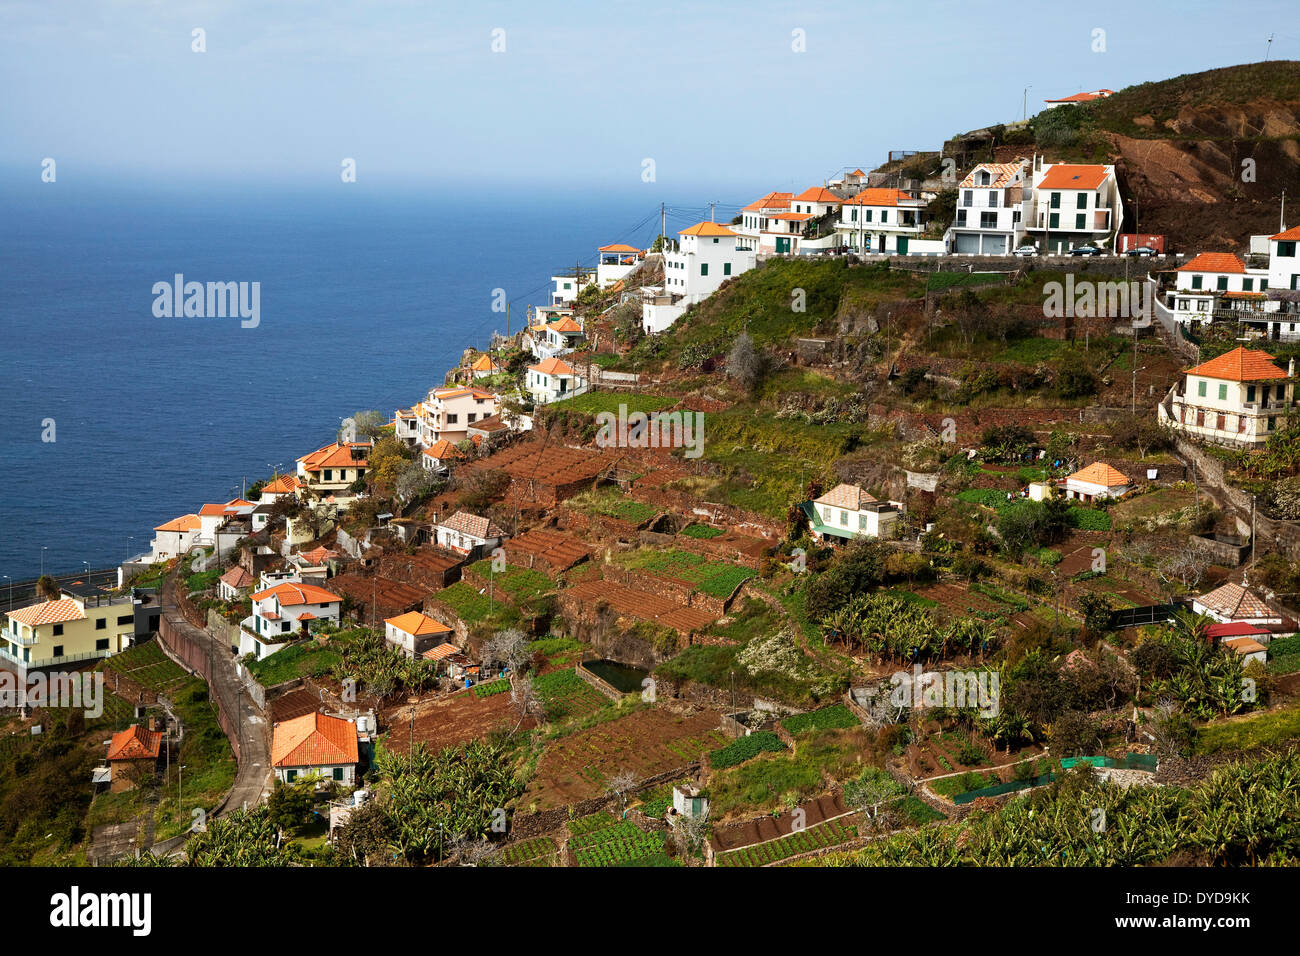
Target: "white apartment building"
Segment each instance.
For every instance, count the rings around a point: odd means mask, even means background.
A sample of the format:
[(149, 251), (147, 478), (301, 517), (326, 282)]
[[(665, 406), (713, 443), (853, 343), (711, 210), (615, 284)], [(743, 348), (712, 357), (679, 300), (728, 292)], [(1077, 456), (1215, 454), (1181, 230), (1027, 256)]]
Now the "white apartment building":
[(859, 253), (883, 253), (907, 255), (910, 241), (920, 237), (925, 231), (928, 218), (926, 201), (913, 197), (904, 191), (892, 188), (866, 188), (844, 202), (840, 209), (840, 217), (836, 227), (840, 243)]
[(1003, 255), (1011, 253), (1020, 245), (1025, 233), (1022, 217), (1023, 186), (1029, 171), (1029, 159), (1009, 163), (980, 163), (959, 183), (955, 219), (943, 238), (948, 253), (967, 255)]
[(417, 443), (421, 448), (427, 448), (444, 439), (454, 444), (466, 439), (468, 425), (494, 415), (498, 412), (499, 398), (494, 393), (474, 387), (438, 387), (431, 389), (427, 397), (417, 408), (419, 415), (419, 431)]
[(1113, 165), (1045, 163), (1035, 155), (1031, 189), (1022, 191), (1022, 224), (1042, 253), (1060, 253), (1085, 244), (1113, 248), (1123, 219), (1123, 208)]

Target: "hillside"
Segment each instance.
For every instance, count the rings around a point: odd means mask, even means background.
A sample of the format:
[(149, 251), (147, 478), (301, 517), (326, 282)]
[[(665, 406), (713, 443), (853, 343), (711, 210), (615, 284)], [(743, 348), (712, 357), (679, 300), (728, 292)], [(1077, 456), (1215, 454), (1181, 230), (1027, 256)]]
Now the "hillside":
[[(1250, 234), (1273, 233), (1278, 227), (1280, 193), (1289, 187), (1293, 196), (1300, 194), (1300, 61), (1280, 61), (1230, 67), (1134, 85), (1093, 103), (1044, 110), (1031, 119), (1029, 131), (997, 127), (956, 138), (944, 147), (946, 153), (981, 159), (995, 156), (1001, 162), (1034, 150), (1056, 160), (1116, 163), (1127, 208), (1125, 230), (1170, 235), (1178, 251), (1191, 253), (1208, 249), (1244, 250)], [(1254, 181), (1243, 181), (1243, 160), (1254, 159)]]

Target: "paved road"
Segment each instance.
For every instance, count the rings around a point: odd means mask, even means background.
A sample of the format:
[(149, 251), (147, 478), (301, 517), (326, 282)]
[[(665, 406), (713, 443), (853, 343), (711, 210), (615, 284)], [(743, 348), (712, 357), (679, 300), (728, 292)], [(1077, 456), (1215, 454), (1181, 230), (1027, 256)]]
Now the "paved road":
[(236, 702), (239, 715), (239, 743), (241, 755), (234, 784), (217, 816), (227, 814), (246, 805), (253, 806), (260, 802), (271, 788), (270, 742), (269, 723), (262, 711), (243, 689), (243, 685), (235, 670), (235, 660), (227, 646), (205, 629), (197, 628), (185, 620), (175, 602), (176, 575), (171, 575), (165, 580), (160, 596), (162, 609), (176, 628), (206, 651), (212, 662), (212, 674), (209, 682), (211, 693), (219, 700)]

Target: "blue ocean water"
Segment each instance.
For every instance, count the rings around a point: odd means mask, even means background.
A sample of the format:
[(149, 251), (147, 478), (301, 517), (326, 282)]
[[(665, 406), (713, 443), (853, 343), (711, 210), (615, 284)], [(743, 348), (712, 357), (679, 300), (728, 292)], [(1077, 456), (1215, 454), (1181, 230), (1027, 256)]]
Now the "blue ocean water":
[[(154, 526), (206, 503), (228, 500), (249, 483), (332, 439), (341, 419), (359, 409), (407, 407), (438, 382), (468, 346), (484, 347), (506, 317), (491, 311), (493, 289), (504, 288), (512, 301), (512, 329), (524, 320), (523, 304), (545, 302), (550, 275), (579, 259), (590, 265), (599, 245), (615, 241), (647, 245), (657, 233), (659, 196), (640, 191), (596, 197), (523, 189), (383, 194), (347, 187), (313, 193), (237, 189), (211, 190), (69, 183), (62, 168), (59, 183), (0, 190), (0, 486), (0, 573), (19, 579), (46, 572), (110, 566), (147, 548)], [(152, 286), (179, 273), (194, 281), (260, 281), (260, 326), (243, 329), (238, 318), (154, 318)], [(693, 213), (681, 206), (669, 229), (682, 228)], [(54, 420), (54, 442), (42, 441), (48, 418)]]

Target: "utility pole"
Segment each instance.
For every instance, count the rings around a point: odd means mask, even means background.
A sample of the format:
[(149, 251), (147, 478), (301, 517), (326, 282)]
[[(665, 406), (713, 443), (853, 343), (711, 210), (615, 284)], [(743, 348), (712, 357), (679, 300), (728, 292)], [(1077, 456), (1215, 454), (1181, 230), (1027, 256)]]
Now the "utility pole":
[(1022, 96), (1022, 121), (1027, 120), (1027, 94), (1028, 90), (1032, 86), (1025, 86)]
[(506, 306), (507, 304), (506, 315), (506, 328), (505, 335), (507, 339), (509, 339), (510, 331), (509, 333), (510, 323), (510, 303), (507, 299)]
[(666, 205), (661, 201), (661, 222), (660, 237), (661, 255), (666, 252), (665, 244), (666, 244)]
[(1274, 34), (1270, 33), (1267, 39), (1266, 46), (1266, 54), (1264, 62), (1268, 62), (1271, 51), (1271, 44), (1273, 40)]

